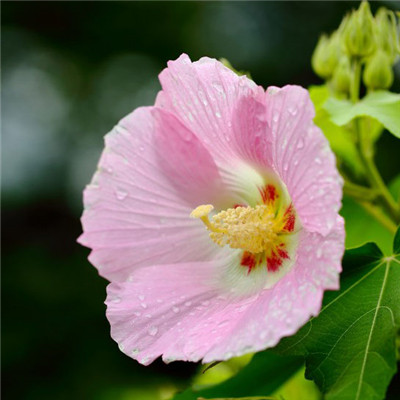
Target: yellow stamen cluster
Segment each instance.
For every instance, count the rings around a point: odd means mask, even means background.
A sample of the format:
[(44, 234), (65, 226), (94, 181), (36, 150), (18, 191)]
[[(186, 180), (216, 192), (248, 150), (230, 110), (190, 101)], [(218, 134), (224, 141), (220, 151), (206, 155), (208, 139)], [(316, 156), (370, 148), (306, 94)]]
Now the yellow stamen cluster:
[(230, 208), (220, 212), (212, 217), (211, 222), (208, 218), (208, 214), (214, 209), (211, 205), (202, 205), (193, 210), (191, 214), (192, 218), (200, 218), (210, 231), (210, 238), (216, 243), (221, 246), (228, 245), (233, 248), (240, 249), (256, 254), (270, 249), (276, 240), (280, 225), (279, 217), (277, 220), (273, 208), (265, 204), (252, 207), (244, 207)]

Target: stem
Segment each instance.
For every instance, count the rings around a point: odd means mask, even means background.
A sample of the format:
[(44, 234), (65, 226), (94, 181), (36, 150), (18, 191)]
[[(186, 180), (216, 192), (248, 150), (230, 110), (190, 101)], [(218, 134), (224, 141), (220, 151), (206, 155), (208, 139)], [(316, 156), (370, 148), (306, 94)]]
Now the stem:
[(388, 229), (391, 233), (395, 234), (397, 229), (397, 227), (395, 223), (389, 218), (384, 214), (380, 208), (370, 203), (360, 201), (359, 204), (371, 215), (379, 222)]
[(367, 177), (372, 187), (378, 192), (383, 204), (382, 204), (388, 213), (393, 219), (395, 222), (399, 222), (399, 212), (397, 204), (392, 197), (383, 180), (375, 164), (373, 152), (369, 137), (368, 135), (363, 135), (363, 131), (360, 128), (360, 120), (356, 118), (355, 123), (356, 132), (358, 139), (358, 146), (359, 152), (367, 173)]
[[(383, 180), (374, 162), (374, 154), (369, 134), (362, 129), (360, 119), (356, 118), (354, 121), (354, 128), (357, 140), (357, 148), (365, 169), (367, 178), (370, 183), (372, 189), (378, 193), (383, 207), (392, 218), (395, 223), (400, 222), (400, 208), (392, 197)], [(353, 74), (351, 83), (350, 92), (351, 101), (356, 104), (359, 100), (359, 96), (361, 76), (361, 61), (357, 58), (353, 58), (352, 69)]]
[(353, 76), (351, 81), (350, 94), (350, 98), (353, 103), (355, 103), (359, 101), (360, 82), (361, 76), (361, 64), (360, 59), (356, 58), (353, 60), (352, 73), (353, 71)]
[(345, 194), (355, 199), (363, 202), (368, 201), (373, 201), (377, 198), (378, 194), (377, 192), (370, 188), (366, 187), (347, 181), (345, 181), (343, 189), (344, 193)]

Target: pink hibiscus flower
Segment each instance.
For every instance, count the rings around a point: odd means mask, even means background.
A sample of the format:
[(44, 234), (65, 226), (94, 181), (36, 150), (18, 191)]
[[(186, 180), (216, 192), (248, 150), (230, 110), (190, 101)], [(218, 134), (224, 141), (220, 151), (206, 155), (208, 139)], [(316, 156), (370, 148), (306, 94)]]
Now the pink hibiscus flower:
[(274, 347), (283, 336), (293, 335), (312, 315), (319, 313), (324, 289), (338, 289), (344, 243), (343, 219), (337, 214), (341, 204), (342, 181), (335, 167), (335, 159), (323, 134), (313, 123), (314, 110), (307, 91), (297, 86), (271, 87), (266, 91), (244, 76), (240, 77), (214, 59), (203, 58), (193, 64), (187, 55), (182, 55), (160, 74), (161, 88), (154, 106), (139, 108), (123, 119), (105, 138), (106, 145), (96, 173), (84, 193), (83, 234), (78, 241), (92, 250), (89, 259), (108, 280), (107, 315), (111, 325), (111, 334), (125, 354), (146, 365), (162, 355), (164, 361), (181, 360), (210, 362)]

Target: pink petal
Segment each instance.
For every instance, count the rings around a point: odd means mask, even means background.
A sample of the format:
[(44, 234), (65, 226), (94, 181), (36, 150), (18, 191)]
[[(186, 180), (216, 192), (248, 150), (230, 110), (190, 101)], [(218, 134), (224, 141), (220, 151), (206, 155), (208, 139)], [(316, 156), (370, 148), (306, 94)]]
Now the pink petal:
[(203, 262), (156, 266), (134, 271), (131, 282), (109, 284), (108, 288), (107, 307), (107, 315), (111, 325), (112, 337), (119, 343), (121, 350), (131, 357), (146, 365), (161, 355), (165, 361), (179, 360), (208, 362), (225, 359), (274, 346), (283, 337), (295, 333), (312, 315), (316, 315), (320, 309), (324, 289), (337, 287), (341, 259), (343, 252), (343, 222), (339, 219), (336, 227), (326, 238), (316, 233), (312, 234), (303, 232), (296, 264), (292, 271), (272, 288), (247, 297), (234, 297), (228, 293), (221, 292), (214, 283), (214, 278), (223, 267), (222, 262)]
[(239, 100), (244, 96), (253, 96), (263, 101), (263, 89), (245, 76), (240, 77), (215, 59), (205, 57), (193, 63), (187, 55), (183, 54), (177, 60), (168, 62), (168, 67), (162, 71), (159, 77), (163, 90), (157, 99), (157, 105), (167, 108), (177, 115), (192, 132), (197, 135), (216, 160), (226, 163), (229, 157), (235, 157), (234, 148), (231, 143), (234, 137), (232, 125), (237, 109)]
[(267, 112), (265, 104), (253, 96), (243, 96), (238, 102), (235, 113), (233, 117), (234, 141), (236, 151), (240, 158), (260, 167), (271, 168), (271, 159), (272, 139), (266, 118)]
[[(85, 210), (82, 219), (84, 233), (79, 239), (80, 243), (92, 249), (89, 259), (100, 270), (100, 274), (108, 279), (126, 280), (135, 268), (160, 263), (206, 260), (211, 259), (219, 249), (209, 238), (207, 232), (199, 221), (189, 218), (193, 206), (187, 203), (178, 187), (171, 184), (171, 176), (166, 176), (162, 168), (169, 160), (172, 166), (167, 172), (176, 172), (177, 159), (183, 162), (184, 155), (174, 154), (172, 146), (162, 160), (158, 150), (157, 131), (151, 108), (140, 108), (125, 118), (106, 138), (106, 147), (102, 154), (96, 174), (84, 193)], [(185, 147), (185, 156), (190, 156), (190, 150), (194, 149), (204, 168), (185, 169), (184, 176), (189, 180), (189, 184), (182, 189), (190, 191), (190, 182), (196, 194), (197, 182), (204, 182), (215, 177), (216, 171), (211, 158), (195, 139), (181, 145), (178, 132), (173, 138), (178, 151)]]
[(272, 154), (272, 164), (287, 187), (303, 226), (308, 230), (318, 232), (326, 235), (335, 225), (336, 217), (341, 206), (342, 188), (342, 180), (336, 168), (335, 158), (324, 135), (312, 122), (315, 112), (307, 91), (299, 86), (287, 86), (281, 89), (272, 87), (267, 90), (266, 101), (268, 112), (268, 120), (270, 124), (273, 143)]
[(155, 131), (157, 146), (157, 150), (159, 165), (164, 174), (168, 179), (169, 184), (176, 189), (180, 197), (188, 202), (193, 209), (201, 204), (211, 203), (217, 205), (218, 199), (226, 190), (223, 185), (218, 169), (210, 155), (198, 138), (173, 115), (169, 112), (162, 109), (154, 108), (152, 113), (155, 119)]

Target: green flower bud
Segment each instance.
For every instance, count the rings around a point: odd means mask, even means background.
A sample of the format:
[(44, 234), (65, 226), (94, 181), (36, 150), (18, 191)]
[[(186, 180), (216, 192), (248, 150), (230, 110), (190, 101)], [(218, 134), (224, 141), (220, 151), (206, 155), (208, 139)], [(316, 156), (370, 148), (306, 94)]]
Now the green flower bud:
[(372, 90), (383, 89), (387, 89), (392, 85), (393, 81), (393, 75), (392, 64), (389, 56), (386, 52), (382, 50), (378, 50), (367, 62), (366, 66), (364, 71), (363, 78), (364, 83), (367, 88)]
[(369, 4), (367, 1), (363, 1), (357, 11), (353, 11), (349, 18), (349, 19), (344, 28), (343, 37), (344, 46), (348, 55), (358, 57), (365, 57), (371, 55), (375, 48), (375, 37), (374, 39), (375, 22), (371, 12)]
[(351, 68), (350, 61), (347, 56), (342, 56), (336, 69), (333, 75), (331, 83), (334, 90), (339, 93), (349, 93), (350, 89), (350, 85), (352, 73)]
[(339, 45), (337, 36), (334, 32), (330, 38), (326, 35), (322, 35), (319, 40), (312, 56), (311, 63), (314, 70), (317, 75), (324, 79), (329, 79), (332, 75), (334, 71), (338, 61), (339, 55)]
[(393, 63), (394, 63), (397, 55), (400, 51), (399, 37), (395, 14), (393, 12), (382, 7), (378, 11), (375, 17), (376, 22), (377, 44), (379, 47), (387, 53)]

